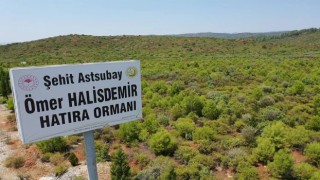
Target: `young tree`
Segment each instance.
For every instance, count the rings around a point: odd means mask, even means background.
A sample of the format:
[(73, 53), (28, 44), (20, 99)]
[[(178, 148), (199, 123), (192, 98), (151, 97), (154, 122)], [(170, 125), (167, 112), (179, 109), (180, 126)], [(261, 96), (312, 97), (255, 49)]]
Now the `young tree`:
[(192, 140), (193, 137), (192, 136), (196, 127), (195, 124), (192, 119), (188, 118), (179, 118), (176, 123), (175, 126), (180, 135), (184, 138), (188, 140)]
[(172, 136), (166, 130), (162, 130), (158, 132), (151, 136), (149, 143), (149, 145), (152, 151), (157, 155), (172, 155), (176, 149), (177, 148), (177, 144), (176, 139)]
[(193, 112), (195, 113), (199, 116), (202, 116), (202, 111), (204, 104), (200, 97), (195, 95), (190, 95), (186, 97), (185, 97), (182, 103), (186, 113), (187, 114), (191, 113), (189, 112)]
[(295, 81), (292, 87), (289, 89), (290, 93), (294, 94), (295, 95), (300, 95), (304, 92), (305, 88), (305, 86), (303, 82), (299, 81)]
[(51, 152), (49, 153), (60, 152), (65, 152), (69, 148), (64, 137), (58, 137), (47, 140), (41, 141), (37, 143), (36, 144), (39, 149), (44, 153)]
[(287, 131), (286, 136), (286, 140), (288, 144), (292, 147), (303, 149), (305, 146), (310, 140), (310, 135), (309, 131), (304, 128), (304, 126), (297, 126), (294, 128), (289, 128)]
[(253, 153), (255, 157), (258, 162), (266, 163), (267, 161), (272, 160), (273, 157), (275, 152), (275, 144), (268, 138), (260, 138), (256, 141), (258, 141), (258, 145), (253, 151)]
[(315, 96), (313, 101), (314, 109), (314, 114), (316, 115), (320, 115), (320, 95), (316, 95), (318, 96)]
[(258, 180), (259, 178), (259, 173), (257, 168), (253, 166), (248, 162), (247, 161), (243, 161), (239, 163), (236, 169), (236, 171), (237, 171), (235, 175), (237, 180)]
[(294, 176), (295, 178), (300, 179), (310, 179), (314, 173), (315, 173), (317, 169), (313, 166), (307, 163), (302, 163), (298, 164), (295, 164), (293, 168)]
[(141, 129), (139, 122), (135, 121), (132, 121), (132, 122), (121, 124), (119, 130), (118, 129), (118, 134), (122, 142), (124, 142), (128, 144), (134, 143), (139, 141), (139, 136)]
[(77, 166), (79, 162), (79, 160), (76, 155), (72, 152), (72, 154), (71, 152), (68, 158), (68, 159), (72, 166)]
[(111, 179), (114, 180), (126, 180), (130, 179), (130, 168), (128, 162), (127, 156), (125, 154), (122, 149), (118, 149), (113, 155), (112, 157), (111, 172)]
[(174, 155), (175, 159), (176, 159), (182, 163), (183, 164), (188, 164), (188, 162), (198, 154), (199, 154), (199, 152), (193, 148), (188, 146), (181, 146), (175, 151)]
[(276, 149), (280, 149), (286, 147), (287, 147), (288, 143), (286, 139), (286, 133), (288, 130), (288, 128), (284, 123), (280, 121), (276, 121), (269, 125), (264, 128), (261, 136), (264, 138), (268, 138), (275, 144), (276, 148)]
[(290, 154), (288, 149), (281, 149), (275, 154), (274, 159), (274, 161), (268, 164), (267, 167), (269, 171), (272, 176), (273, 177), (281, 179), (291, 179), (292, 177), (292, 173), (294, 161), (293, 157)]
[(134, 179), (145, 180), (151, 179), (168, 180), (176, 180), (176, 174), (174, 169), (175, 165), (175, 161), (171, 158), (162, 156), (158, 156), (152, 161), (150, 163), (144, 170), (140, 171)]
[(197, 127), (194, 132), (193, 135), (193, 140), (199, 141), (203, 140), (207, 140), (211, 141), (215, 139), (216, 138), (216, 134), (217, 134), (214, 129), (207, 126), (203, 126), (205, 127)]
[(316, 142), (312, 143), (311, 143), (306, 146), (305, 150), (305, 154), (309, 162), (313, 163), (314, 164), (318, 167), (320, 167), (320, 143)]
[(217, 119), (219, 116), (221, 112), (221, 110), (217, 108), (217, 107), (216, 103), (212, 100), (208, 100), (205, 105), (203, 109), (202, 110), (202, 114), (206, 117), (211, 120)]
[(3, 97), (8, 98), (8, 96), (10, 92), (9, 76), (9, 74), (6, 70), (5, 72), (0, 66), (0, 88), (1, 92), (0, 92)]
[(173, 120), (176, 120), (184, 115), (184, 110), (182, 106), (178, 104), (176, 104), (170, 109), (169, 113), (170, 111), (170, 115)]
[(159, 122), (155, 116), (156, 115), (148, 115), (150, 116), (146, 116), (144, 121), (142, 125), (143, 128), (147, 130), (150, 134), (155, 133), (158, 129), (160, 125)]
[(317, 116), (314, 116), (307, 122), (305, 126), (307, 127), (305, 128), (316, 131), (320, 131), (320, 117), (319, 115), (315, 115)]

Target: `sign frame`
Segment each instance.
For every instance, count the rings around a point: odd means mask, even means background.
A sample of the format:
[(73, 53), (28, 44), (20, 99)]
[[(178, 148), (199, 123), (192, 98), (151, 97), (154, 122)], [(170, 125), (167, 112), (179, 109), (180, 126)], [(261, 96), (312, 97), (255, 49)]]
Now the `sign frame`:
[[(82, 133), (101, 128), (108, 125), (113, 125), (127, 122), (143, 118), (142, 117), (141, 82), (140, 61), (136, 60), (131, 60), (127, 61), (120, 61), (62, 65), (19, 68), (10, 68), (10, 75), (12, 90), (14, 98), (15, 110), (20, 137), (23, 143), (30, 143), (55, 137)], [(82, 109), (82, 121), (79, 121), (79, 115), (77, 115)], [(40, 121), (38, 124), (32, 121)], [(73, 124), (78, 125), (73, 128)], [(87, 112), (85, 114), (84, 108)]]

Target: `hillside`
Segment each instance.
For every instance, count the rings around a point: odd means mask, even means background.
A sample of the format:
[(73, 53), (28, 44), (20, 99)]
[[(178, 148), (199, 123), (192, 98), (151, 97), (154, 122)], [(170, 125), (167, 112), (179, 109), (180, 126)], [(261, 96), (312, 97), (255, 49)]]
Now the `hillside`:
[(197, 38), (158, 36), (107, 36), (109, 37), (97, 36), (74, 35), (55, 37), (36, 41), (21, 43), (17, 43), (0, 46), (0, 62), (18, 62), (27, 61), (38, 63), (42, 61), (48, 64), (56, 62), (62, 63), (71, 61), (78, 62), (110, 60), (130, 59), (153, 60), (170, 59), (190, 60), (199, 58), (208, 59), (224, 57), (226, 58), (235, 57), (258, 57), (271, 55), (275, 56), (284, 54), (295, 57), (306, 56), (317, 56), (320, 44), (320, 31), (311, 33), (309, 32), (294, 36), (284, 36), (281, 38), (273, 38), (261, 41), (254, 39), (241, 39), (233, 40), (210, 38)]
[[(320, 31), (293, 31), (279, 37), (261, 38), (229, 39), (198, 37), (147, 36), (125, 36), (99, 37), (79, 35), (60, 36), (36, 41), (0, 46), (0, 63), (2, 72), (0, 78), (0, 92), (3, 93), (4, 78), (8, 67), (77, 63), (131, 59), (141, 60), (143, 111), (143, 119), (113, 127), (106, 127), (95, 132), (96, 150), (100, 162), (110, 161), (110, 156), (115, 157), (114, 153), (122, 149), (126, 155), (124, 164), (129, 166), (131, 170), (127, 175), (134, 179), (258, 179), (320, 179), (320, 69)], [(64, 171), (73, 168), (68, 161), (68, 157), (72, 151), (80, 160), (80, 164), (84, 164), (83, 135), (74, 135), (27, 146), (23, 146), (16, 141), (14, 147), (20, 147), (8, 157), (24, 156), (21, 152), (37, 150), (38, 155), (32, 158), (32, 163), (26, 162), (17, 168), (8, 166), (9, 170), (28, 173), (34, 180), (39, 178), (34, 171), (50, 176), (50, 172), (61, 164)], [(13, 109), (12, 98), (6, 99), (2, 93), (1, 101)], [(63, 149), (59, 152), (47, 150), (51, 146)], [(7, 118), (14, 125), (14, 114)], [(46, 171), (40, 170), (43, 164), (47, 167)], [(15, 131), (15, 127), (8, 127), (8, 130)], [(111, 165), (117, 164), (113, 158)]]

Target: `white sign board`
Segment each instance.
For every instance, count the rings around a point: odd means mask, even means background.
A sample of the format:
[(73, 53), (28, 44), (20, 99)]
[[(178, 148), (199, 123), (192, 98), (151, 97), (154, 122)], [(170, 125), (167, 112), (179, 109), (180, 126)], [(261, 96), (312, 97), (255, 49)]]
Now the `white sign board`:
[(29, 143), (54, 137), (74, 134), (93, 130), (108, 125), (113, 125), (130, 121), (142, 118), (141, 86), (140, 73), (140, 61), (120, 61), (115, 62), (69, 65), (38, 67), (26, 68), (16, 68), (10, 69), (10, 75), (15, 103), (15, 108), (18, 124), (19, 132), (23, 143)]

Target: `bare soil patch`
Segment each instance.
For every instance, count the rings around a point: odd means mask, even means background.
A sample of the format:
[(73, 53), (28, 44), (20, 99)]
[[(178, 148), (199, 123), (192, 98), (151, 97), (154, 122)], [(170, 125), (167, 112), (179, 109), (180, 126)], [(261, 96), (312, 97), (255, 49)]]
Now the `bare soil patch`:
[[(8, 120), (8, 117), (14, 114), (9, 110), (7, 110), (5, 106), (1, 104), (0, 107), (0, 179), (7, 180), (12, 180), (19, 179), (18, 176), (19, 175), (26, 177), (32, 180), (36, 180), (40, 179), (44, 177), (51, 179), (64, 180), (68, 179), (72, 179), (76, 176), (80, 176), (86, 179), (87, 177), (87, 169), (85, 159), (85, 153), (84, 149), (83, 144), (80, 144), (72, 150), (80, 160), (80, 165), (73, 167), (69, 164), (68, 160), (65, 160), (64, 164), (68, 165), (68, 169), (65, 174), (58, 178), (54, 177), (53, 173), (54, 166), (50, 163), (44, 163), (40, 161), (41, 153), (35, 144), (27, 145), (23, 145), (19, 139), (18, 132), (13, 130), (16, 124)], [(6, 168), (4, 165), (5, 159), (9, 157), (20, 157), (18, 156), (24, 157), (25, 161), (25, 165), (18, 169)], [(98, 172), (99, 179), (104, 180), (110, 180), (110, 162), (106, 162), (97, 164)]]

